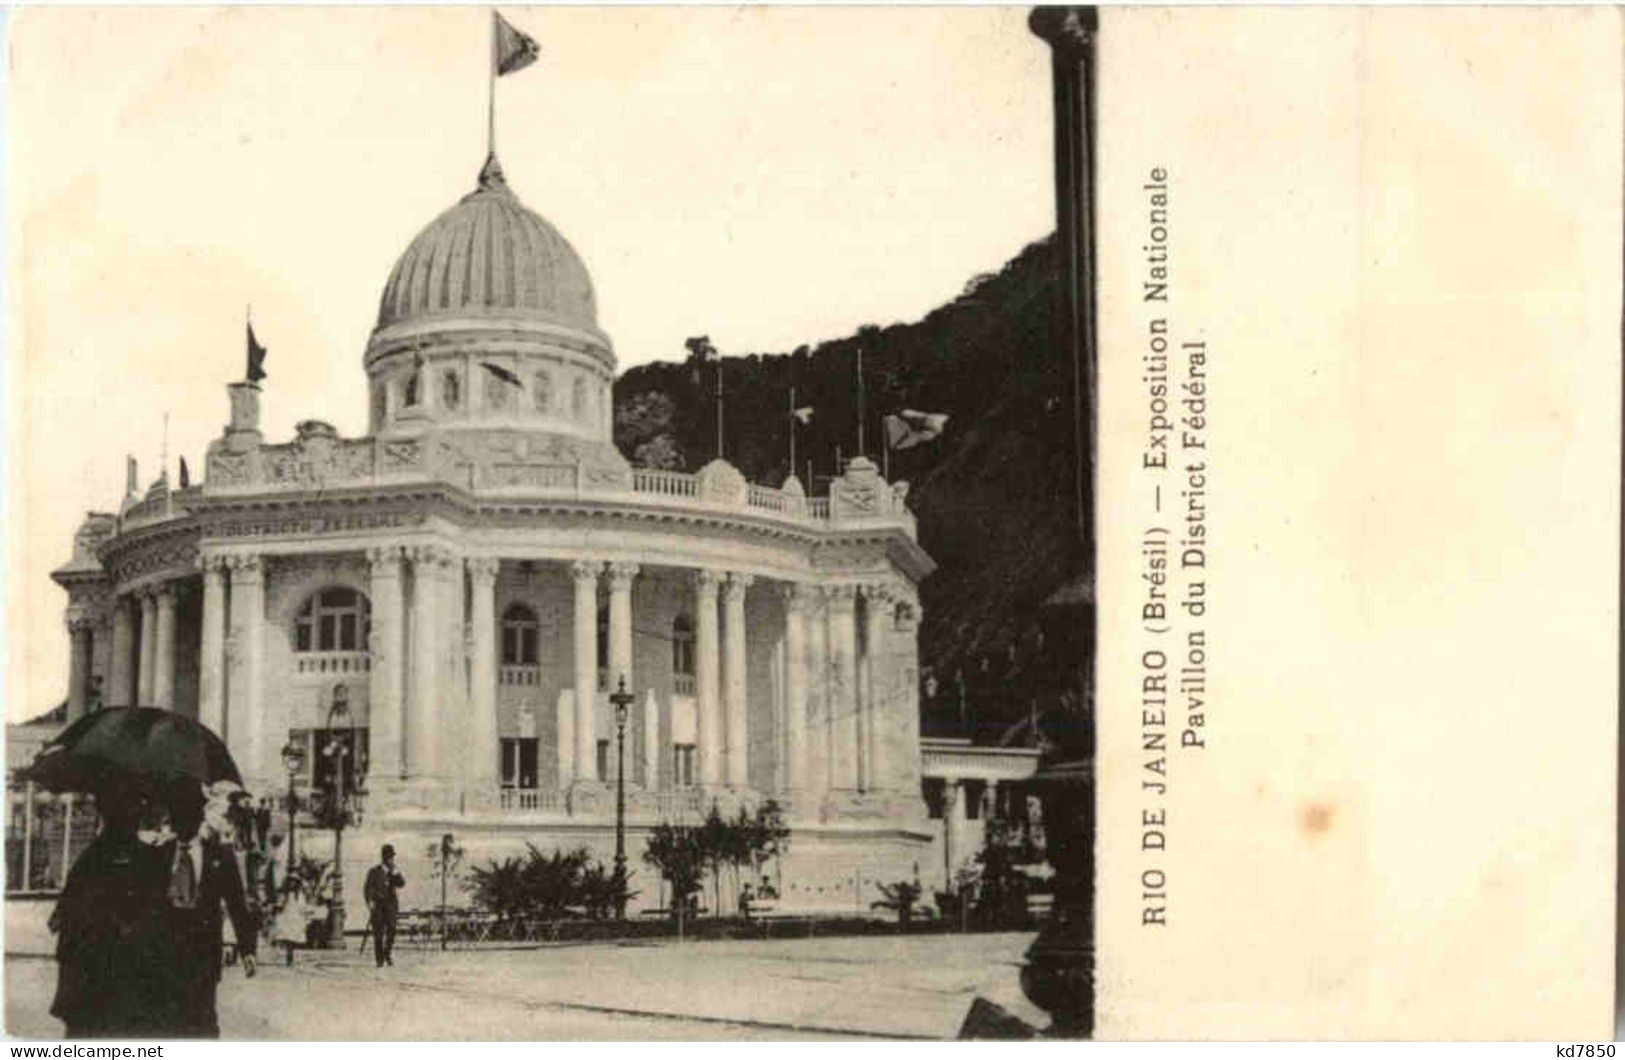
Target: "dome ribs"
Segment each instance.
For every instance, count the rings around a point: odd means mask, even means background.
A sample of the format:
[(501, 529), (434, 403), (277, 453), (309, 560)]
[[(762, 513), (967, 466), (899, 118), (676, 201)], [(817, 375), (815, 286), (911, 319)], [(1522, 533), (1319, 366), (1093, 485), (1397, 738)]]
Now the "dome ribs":
[(545, 220), (523, 205), (506, 186), (481, 187), (438, 216), (411, 241), (387, 280), (379, 299), (378, 328), (407, 323), (415, 318), (454, 315), (467, 310), (481, 315), (512, 309), (566, 327), (596, 329), (596, 301), (585, 265), (567, 241)]

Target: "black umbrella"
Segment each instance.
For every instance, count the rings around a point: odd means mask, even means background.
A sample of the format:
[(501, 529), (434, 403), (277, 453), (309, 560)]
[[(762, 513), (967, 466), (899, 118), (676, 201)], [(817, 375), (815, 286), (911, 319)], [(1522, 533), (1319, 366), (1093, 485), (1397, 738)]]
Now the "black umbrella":
[(97, 792), (112, 785), (149, 784), (162, 788), (176, 781), (195, 781), (204, 786), (224, 779), (240, 785), (241, 775), (220, 737), (191, 718), (157, 708), (110, 708), (85, 715), (46, 744), (20, 776), (53, 791)]

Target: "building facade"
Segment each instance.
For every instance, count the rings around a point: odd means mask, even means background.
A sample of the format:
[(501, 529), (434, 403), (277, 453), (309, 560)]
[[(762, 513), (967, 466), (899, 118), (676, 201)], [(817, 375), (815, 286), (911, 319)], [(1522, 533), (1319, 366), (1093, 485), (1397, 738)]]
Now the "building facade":
[[(614, 349), (597, 324), (592, 283), (577, 253), (551, 225), (518, 201), (492, 157), (473, 191), (429, 224), (409, 245), (389, 276), (362, 363), (370, 390), (369, 432), (347, 439), (322, 420), (301, 421), (291, 442), (268, 443), (259, 426), (259, 383), (229, 385), (229, 424), (208, 449), (202, 482), (172, 489), (166, 474), (140, 492), (133, 467), (118, 512), (89, 513), (75, 538), (72, 561), (52, 575), (68, 592), (69, 720), (98, 705), (155, 705), (195, 716), (224, 737), (254, 793), (286, 789), (282, 749), (291, 743), (306, 752), (295, 787), (363, 789), (361, 824), (344, 835), (347, 888), (354, 908), (363, 868), (382, 842), (394, 842), (410, 871), (415, 846), (453, 832), (472, 862), (538, 847), (588, 845), (607, 859), (613, 828), (618, 731), (610, 693), (623, 684), (633, 698), (624, 727), (629, 860), (639, 904), (658, 901), (659, 888), (638, 857), (648, 827), (776, 799), (793, 831), (782, 874), (788, 903), (858, 877), (887, 883), (919, 870), (931, 843), (921, 785), (917, 665), (918, 582), (932, 570), (903, 496), (866, 458), (851, 459), (824, 497), (810, 497), (794, 477), (776, 489), (751, 483), (720, 458), (693, 474), (632, 468), (612, 444)], [(428, 902), (423, 872), (417, 873), (406, 901)]]

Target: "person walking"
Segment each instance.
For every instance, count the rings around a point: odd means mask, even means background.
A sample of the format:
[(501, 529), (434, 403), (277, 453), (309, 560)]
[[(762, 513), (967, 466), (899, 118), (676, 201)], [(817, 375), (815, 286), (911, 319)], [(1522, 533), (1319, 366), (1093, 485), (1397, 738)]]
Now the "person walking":
[(373, 866), (365, 878), (364, 895), (369, 911), (369, 932), (373, 935), (376, 966), (393, 965), (392, 959), (399, 908), (398, 891), (406, 882), (396, 867), (393, 845), (386, 844), (382, 846), (380, 864)]
[(96, 801), (102, 820), (102, 829), (74, 863), (49, 922), (56, 936), (57, 986), (49, 1012), (63, 1022), (67, 1039), (165, 1037), (160, 1001), (168, 987), (161, 970), (164, 895), (162, 863), (156, 849), (137, 836), (144, 816), (157, 817), (152, 802), (142, 791), (107, 788)]
[(221, 836), (202, 830), (206, 800), (199, 785), (182, 781), (171, 788), (168, 810), (176, 838), (158, 849), (163, 864), (168, 867), (165, 910), (165, 954), (161, 961), (172, 987), (160, 1007), (171, 1037), (219, 1038), (216, 998), (223, 962), (222, 906), (232, 923), (239, 958), (247, 977), (255, 974), (256, 925), (244, 898), (244, 888), (233, 851)]
[(271, 936), (273, 943), (283, 949), (286, 966), (292, 966), (294, 962), (294, 949), (305, 944), (310, 916), (310, 905), (306, 902), (302, 884), (298, 879), (291, 879), (287, 884), (284, 900), (273, 921)]

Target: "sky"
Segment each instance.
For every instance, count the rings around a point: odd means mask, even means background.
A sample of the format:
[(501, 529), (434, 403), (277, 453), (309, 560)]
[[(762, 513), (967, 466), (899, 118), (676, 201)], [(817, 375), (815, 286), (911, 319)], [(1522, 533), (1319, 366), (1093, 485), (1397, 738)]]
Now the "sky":
[[(365, 429), (363, 357), (384, 280), (413, 235), (472, 188), (485, 151), (490, 29), (488, 8), (238, 8), (14, 9), (8, 21), (6, 124), (7, 719), (18, 720), (54, 707), (66, 694), (65, 594), (50, 580), (86, 511), (117, 508), (127, 452), (139, 459), (143, 485), (157, 475), (161, 452), (196, 469), (227, 418), (226, 384), (242, 377), (245, 314), (270, 352), (263, 402), (267, 440), (287, 441), (298, 419), (325, 418), (349, 437)], [(613, 339), (621, 367), (681, 356), (684, 337), (707, 333), (723, 353), (768, 352), (922, 315), (1053, 227), (1048, 49), (1025, 29), (1026, 8), (510, 8), (504, 14), (541, 44), (541, 60), (496, 84), (496, 143), (510, 186), (572, 242), (594, 277), (601, 326)]]

